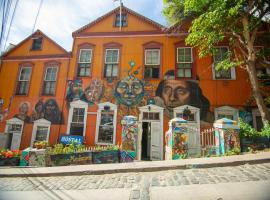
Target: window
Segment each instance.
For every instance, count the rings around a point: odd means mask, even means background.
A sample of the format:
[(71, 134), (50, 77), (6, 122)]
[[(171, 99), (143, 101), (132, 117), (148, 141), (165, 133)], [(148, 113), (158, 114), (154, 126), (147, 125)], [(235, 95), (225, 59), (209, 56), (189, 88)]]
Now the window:
[(127, 14), (123, 13), (125, 14), (122, 13), (120, 16), (120, 14), (116, 14), (115, 25), (116, 27), (120, 27), (127, 26)]
[(227, 106), (223, 106), (221, 107), (215, 108), (215, 120), (216, 120), (220, 119), (225, 118), (233, 120), (238, 120), (239, 116), (239, 114), (238, 109), (232, 108), (234, 107)]
[(159, 78), (160, 74), (160, 49), (145, 49), (145, 65), (144, 74), (144, 78)]
[(115, 144), (116, 130), (116, 122), (117, 110), (117, 106), (108, 102), (97, 105), (99, 106), (99, 107), (97, 119), (96, 138), (96, 143), (99, 144)]
[(92, 49), (80, 49), (80, 52), (78, 64), (78, 69), (77, 76), (88, 76), (90, 75), (90, 71), (92, 60)]
[(33, 38), (32, 46), (31, 50), (41, 50), (42, 42), (42, 38), (40, 37), (38, 38)]
[(192, 48), (188, 47), (183, 48), (181, 47), (182, 48), (177, 48), (177, 62), (176, 77), (179, 78), (191, 78), (192, 76), (192, 67), (193, 59), (192, 52)]
[(19, 149), (20, 148), (22, 132), (23, 130), (24, 122), (21, 120), (17, 118), (13, 118), (6, 121), (6, 125), (5, 132), (9, 135), (7, 144), (6, 148), (13, 150)]
[(223, 69), (217, 70), (216, 69), (217, 64), (227, 58), (228, 54), (228, 47), (216, 47), (214, 53), (213, 57), (214, 61), (213, 66), (213, 78), (216, 79), (235, 79), (235, 69), (233, 68), (228, 69), (228, 70)]
[(70, 107), (68, 121), (67, 133), (73, 135), (85, 136), (86, 125), (87, 115), (88, 104), (87, 103), (80, 100), (78, 100), (70, 103)]
[(160, 120), (159, 113), (160, 112), (143, 112), (143, 120)]
[(119, 49), (106, 49), (105, 56), (105, 63), (104, 78), (114, 78), (118, 76), (118, 72), (119, 58)]
[(19, 95), (26, 95), (28, 94), (29, 86), (30, 79), (31, 75), (32, 68), (30, 67), (22, 67), (20, 71), (17, 87), (16, 94)]
[(73, 110), (72, 121), (70, 127), (70, 134), (73, 135), (78, 135), (83, 136), (84, 122), (84, 115), (85, 109), (83, 108), (74, 108)]
[(43, 95), (53, 95), (55, 94), (56, 84), (57, 70), (59, 69), (56, 67), (47, 67), (46, 70), (44, 78), (43, 89)]
[[(258, 109), (253, 109), (252, 112), (253, 122), (253, 126), (257, 131), (261, 131), (264, 125), (263, 124), (262, 120), (261, 115)], [(267, 109), (270, 111), (270, 108)]]
[(32, 148), (34, 144), (34, 143), (38, 141), (47, 141), (47, 143), (49, 139), (50, 129), (51, 122), (43, 118), (41, 119), (36, 120), (35, 119), (32, 133), (31, 146)]

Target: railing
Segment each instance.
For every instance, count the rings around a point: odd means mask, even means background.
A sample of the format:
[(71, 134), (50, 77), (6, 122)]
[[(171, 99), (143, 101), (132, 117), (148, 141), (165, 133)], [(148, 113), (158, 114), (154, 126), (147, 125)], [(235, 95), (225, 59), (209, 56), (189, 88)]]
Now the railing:
[(203, 129), (200, 133), (200, 139), (202, 154), (202, 156), (205, 156), (215, 154), (215, 150), (216, 146), (215, 141), (215, 137), (214, 128), (206, 128), (208, 129)]

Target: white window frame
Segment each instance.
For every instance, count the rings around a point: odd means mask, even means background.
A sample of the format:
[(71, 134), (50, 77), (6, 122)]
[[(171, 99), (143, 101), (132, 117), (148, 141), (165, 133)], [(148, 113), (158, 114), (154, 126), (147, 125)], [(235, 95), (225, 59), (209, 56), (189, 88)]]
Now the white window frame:
[[(11, 143), (10, 149), (12, 150), (19, 149), (20, 147), (21, 142), (21, 138), (24, 126), (24, 121), (20, 119), (16, 118), (12, 118), (8, 120), (6, 120), (5, 132), (8, 133), (9, 133), (8, 127), (13, 124), (20, 125), (21, 125), (21, 131), (16, 133), (20, 134), (20, 144), (18, 144), (18, 148), (13, 148), (13, 142), (12, 140)], [(14, 137), (12, 137), (12, 139), (13, 141)], [(14, 133), (13, 131), (12, 134)]]
[[(44, 70), (46, 70), (44, 75), (43, 86), (42, 91), (43, 89), (42, 94), (45, 95), (54, 95), (56, 92), (56, 84), (58, 72), (58, 66), (49, 66)], [(45, 83), (48, 82), (55, 82), (54, 94), (46, 94), (44, 88), (45, 90)], [(55, 80), (46, 80), (47, 73), (49, 68), (56, 68)]]
[[(215, 66), (215, 59), (213, 54), (212, 72), (213, 80), (236, 80), (236, 74), (235, 67), (232, 67), (229, 69), (231, 73), (231, 78), (216, 78), (216, 74), (215, 71), (216, 73)], [(228, 52), (229, 51), (229, 47), (227, 46), (217, 46), (213, 48), (216, 48), (214, 49), (219, 48), (227, 48)]]
[[(193, 66), (192, 65), (194, 61), (193, 58), (193, 48), (191, 47), (177, 47), (177, 56), (176, 54), (177, 58), (177, 64), (184, 63), (184, 64), (186, 63), (191, 64), (191, 67), (189, 68), (181, 68), (184, 69), (190, 69), (191, 71), (191, 77), (186, 77), (184, 72), (184, 76), (183, 77), (179, 77), (180, 78), (191, 78), (192, 76), (192, 70)], [(179, 49), (185, 49), (183, 50), (188, 49), (192, 50), (191, 51), (191, 60), (190, 62), (184, 61), (186, 62), (182, 62), (178, 60), (179, 56), (178, 55)], [(182, 69), (178, 67), (178, 64), (176, 67), (176, 71), (179, 69)], [(177, 71), (176, 73), (176, 78), (177, 76), (178, 78)]]
[(223, 106), (215, 108), (214, 112), (215, 116), (215, 120), (218, 120), (218, 115), (231, 115), (233, 116), (233, 120), (236, 121), (238, 121), (239, 115), (239, 110), (235, 108), (228, 106)]
[[(27, 90), (26, 95), (29, 93), (30, 83), (32, 72), (32, 67), (26, 66), (22, 66), (20, 69), (20, 71), (17, 84), (16, 93), (16, 94), (20, 95), (24, 95), (19, 93), (18, 92), (18, 86), (19, 86), (21, 82), (27, 82), (29, 83), (28, 86)], [(30, 70), (29, 80), (25, 79), (21, 79), (21, 74), (23, 69), (27, 69), (25, 68), (29, 68)]]
[[(119, 49), (117, 48), (108, 48), (107, 50), (106, 48), (105, 55), (105, 59), (104, 63), (107, 64), (119, 64)], [(107, 62), (106, 60), (107, 56), (107, 52), (110, 50), (114, 50), (115, 52), (115, 49), (118, 53), (117, 54), (117, 61), (115, 62)]]
[[(80, 76), (87, 76), (91, 75), (92, 58), (93, 54), (93, 50), (90, 48), (83, 48), (85, 49), (80, 49), (78, 63), (78, 68), (77, 75)], [(79, 72), (80, 68), (80, 64), (89, 64), (89, 75), (80, 75)], [(87, 51), (91, 52), (90, 54), (90, 58), (89, 62), (81, 62), (81, 55), (82, 51)]]
[(35, 120), (34, 123), (32, 132), (31, 143), (30, 147), (33, 147), (34, 143), (34, 142), (36, 138), (37, 131), (39, 126), (46, 127), (48, 128), (47, 132), (47, 136), (46, 140), (47, 142), (49, 141), (50, 131), (51, 122), (43, 118), (41, 119)]
[(69, 113), (68, 118), (67, 131), (66, 131), (69, 136), (70, 134), (70, 130), (72, 121), (73, 113), (74, 108), (83, 108), (84, 110), (84, 120), (83, 124), (84, 124), (83, 128), (84, 128), (83, 132), (83, 136), (85, 137), (86, 127), (87, 118), (88, 104), (86, 102), (79, 100), (75, 101), (74, 101), (70, 103)]
[[(159, 65), (160, 67), (160, 49), (158, 48), (154, 48), (152, 49), (145, 49), (145, 65), (148, 66), (155, 66)], [(153, 51), (158, 51), (158, 63), (147, 63), (147, 52), (155, 52)]]
[[(115, 145), (116, 141), (116, 134), (117, 118), (117, 105), (113, 104), (109, 102), (104, 102), (106, 103), (102, 103), (98, 104), (97, 119), (96, 126), (95, 143), (95, 144), (102, 145)], [(101, 120), (101, 114), (105, 107), (110, 107), (110, 110), (113, 111), (114, 114), (113, 123), (114, 130), (113, 135), (113, 143), (108, 143), (98, 142), (99, 130), (99, 128)]]

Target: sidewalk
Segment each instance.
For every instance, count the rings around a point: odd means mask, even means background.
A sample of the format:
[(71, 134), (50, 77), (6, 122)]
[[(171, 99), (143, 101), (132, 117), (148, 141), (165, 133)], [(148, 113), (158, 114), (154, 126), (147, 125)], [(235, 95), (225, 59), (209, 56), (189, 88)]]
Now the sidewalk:
[(82, 165), (71, 166), (51, 167), (39, 167), (41, 168), (33, 167), (22, 168), (18, 167), (14, 168), (0, 167), (0, 177), (22, 177), (59, 176), (82, 175), (96, 175), (114, 173), (137, 172), (143, 172), (158, 171), (174, 169), (206, 168), (216, 167), (233, 166), (241, 165), (246, 164), (254, 164), (270, 162), (270, 152), (260, 152), (262, 153), (240, 155), (232, 156), (214, 157), (204, 158), (186, 159), (180, 160), (158, 161), (144, 161), (129, 163), (104, 164)]

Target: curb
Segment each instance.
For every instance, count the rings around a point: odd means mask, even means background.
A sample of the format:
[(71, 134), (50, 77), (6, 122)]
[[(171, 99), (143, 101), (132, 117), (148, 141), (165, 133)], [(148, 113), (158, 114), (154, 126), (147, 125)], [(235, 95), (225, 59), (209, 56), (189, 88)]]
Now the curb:
[(25, 173), (17, 174), (0, 174), (0, 178), (9, 177), (41, 177), (60, 176), (68, 176), (89, 175), (100, 175), (118, 173), (142, 172), (149, 172), (164, 171), (169, 170), (184, 169), (182, 170), (188, 169), (192, 169), (209, 168), (218, 167), (237, 166), (247, 164), (253, 165), (254, 164), (268, 163), (270, 162), (270, 158), (266, 158), (264, 159), (244, 160), (238, 161), (226, 162), (203, 164), (190, 164), (165, 166), (149, 167), (126, 168), (114, 169), (92, 170), (76, 171), (70, 172), (66, 171), (62, 172), (35, 173), (29, 174)]

